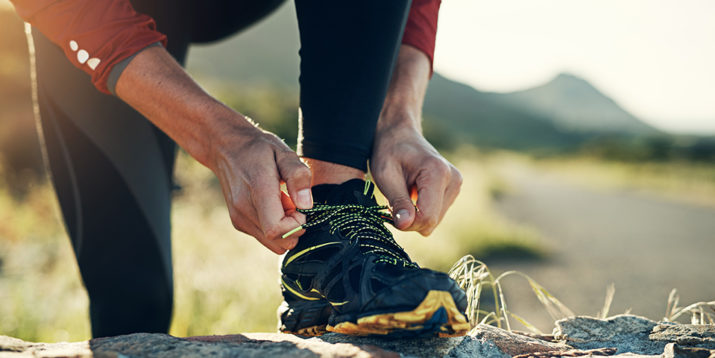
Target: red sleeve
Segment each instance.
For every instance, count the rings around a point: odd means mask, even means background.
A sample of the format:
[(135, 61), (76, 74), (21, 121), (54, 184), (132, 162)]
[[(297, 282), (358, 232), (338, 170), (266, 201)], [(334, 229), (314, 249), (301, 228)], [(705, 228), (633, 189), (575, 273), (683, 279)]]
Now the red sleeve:
[(403, 36), (402, 43), (412, 46), (422, 51), (429, 57), (431, 66), (433, 62), (437, 27), (438, 15), (441, 0), (413, 0), (409, 13)]
[(62, 49), (70, 61), (77, 67), (89, 74), (94, 85), (102, 92), (109, 94), (107, 87), (107, 79), (112, 68), (115, 64), (153, 43), (161, 42), (166, 46), (166, 36), (156, 31), (155, 21), (147, 15), (136, 13), (128, 0), (11, 0), (19, 16), (29, 23)]

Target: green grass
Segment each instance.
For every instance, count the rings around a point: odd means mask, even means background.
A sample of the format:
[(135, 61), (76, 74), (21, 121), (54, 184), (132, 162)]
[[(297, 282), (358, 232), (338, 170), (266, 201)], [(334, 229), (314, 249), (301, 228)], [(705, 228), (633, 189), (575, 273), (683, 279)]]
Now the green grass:
[[(276, 330), (275, 308), (280, 303), (278, 257), (261, 246), (256, 240), (233, 229), (216, 179), (209, 170), (182, 154), (177, 163), (177, 180), (183, 189), (175, 196), (173, 208), (173, 247), (176, 297), (171, 334), (183, 336)], [(21, 202), (11, 197), (0, 183), (0, 303), (0, 333), (31, 341), (83, 340), (90, 337), (86, 294), (82, 286), (69, 242), (60, 221), (60, 215), (51, 186), (46, 183), (35, 186)], [(461, 152), (452, 159), (462, 171), (465, 179), (461, 195), (433, 235), (426, 238), (414, 233), (396, 232), (397, 239), (421, 265), (447, 271), (458, 258), (468, 253), (480, 257), (497, 257), (512, 253), (541, 256), (546, 252), (540, 245), (538, 236), (529, 229), (517, 226), (498, 215), (491, 207), (492, 197), (490, 187), (494, 175), (482, 156), (475, 152)]]

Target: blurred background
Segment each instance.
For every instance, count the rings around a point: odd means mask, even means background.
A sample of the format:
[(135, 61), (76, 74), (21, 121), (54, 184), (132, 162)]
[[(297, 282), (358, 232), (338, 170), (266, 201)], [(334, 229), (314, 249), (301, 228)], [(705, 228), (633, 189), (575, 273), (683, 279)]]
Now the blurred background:
[[(426, 137), (461, 170), (465, 179), (462, 193), (436, 232), (427, 239), (412, 233), (396, 233), (398, 240), (421, 265), (446, 271), (463, 255), (470, 254), (485, 262), (495, 274), (515, 269), (531, 276), (576, 313), (592, 315), (601, 309), (609, 283), (616, 287), (611, 313), (633, 312), (656, 320), (664, 317), (668, 293), (676, 287), (684, 304), (715, 299), (715, 47), (715, 4), (708, 1), (629, 1), (503, 1), (445, 0), (442, 5), (433, 76), (423, 110)], [(7, 0), (0, 0), (0, 334), (35, 341), (80, 340), (90, 338), (86, 297), (39, 150), (31, 102), (29, 63), (23, 25)], [(276, 330), (275, 309), (279, 302), (278, 258), (247, 236), (237, 233), (231, 226), (217, 182), (209, 171), (181, 152), (176, 175), (181, 188), (175, 195), (173, 218), (176, 301), (171, 334), (182, 336)], [(296, 141), (298, 93), (298, 36), (293, 4), (289, 1), (277, 13), (248, 31), (221, 43), (191, 48), (187, 69), (213, 94), (294, 145)], [(553, 320), (541, 306), (524, 280), (514, 277), (504, 281), (508, 308), (546, 333), (552, 330)]]

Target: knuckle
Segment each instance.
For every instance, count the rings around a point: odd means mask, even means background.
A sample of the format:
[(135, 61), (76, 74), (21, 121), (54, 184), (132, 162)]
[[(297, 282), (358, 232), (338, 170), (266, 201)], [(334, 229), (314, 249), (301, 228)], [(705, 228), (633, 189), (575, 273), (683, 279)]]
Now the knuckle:
[(464, 179), (460, 171), (457, 169), (453, 167), (452, 168), (452, 176), (454, 184), (457, 188), (460, 188), (462, 186)]
[(392, 206), (395, 207), (405, 207), (412, 206), (412, 202), (410, 198), (406, 196), (400, 196), (391, 201)]
[(294, 168), (289, 175), (289, 179), (293, 180), (310, 179), (311, 173), (310, 169), (306, 166), (301, 163), (294, 165)]
[(279, 227), (275, 225), (273, 225), (268, 227), (263, 230), (264, 232), (265, 237), (269, 239), (273, 239), (281, 236), (283, 234), (279, 231), (281, 231)]
[(426, 162), (426, 165), (437, 175), (441, 176), (445, 176), (449, 174), (450, 170), (449, 166), (444, 159), (441, 158), (433, 157)]
[(243, 232), (243, 230), (239, 215), (234, 213), (231, 213), (230, 215), (230, 219), (233, 227), (237, 230)]
[(430, 230), (430, 231), (436, 226), (438, 221), (436, 217), (432, 215), (432, 216), (426, 216), (423, 222), (423, 226), (424, 230)]

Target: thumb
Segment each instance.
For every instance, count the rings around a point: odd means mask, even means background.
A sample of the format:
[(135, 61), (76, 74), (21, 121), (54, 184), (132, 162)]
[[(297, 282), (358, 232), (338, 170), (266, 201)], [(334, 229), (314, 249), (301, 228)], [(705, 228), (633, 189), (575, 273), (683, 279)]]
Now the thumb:
[(277, 164), (280, 176), (286, 183), (288, 194), (297, 208), (304, 209), (308, 209), (312, 207), (313, 201), (310, 188), (311, 180), (311, 170), (303, 163), (302, 163), (294, 152), (285, 152), (277, 157)]
[(405, 230), (411, 226), (415, 219), (415, 208), (411, 200), (409, 191), (405, 179), (400, 170), (390, 170), (382, 175), (380, 179), (380, 190), (388, 200), (393, 214), (395, 226), (401, 230)]

